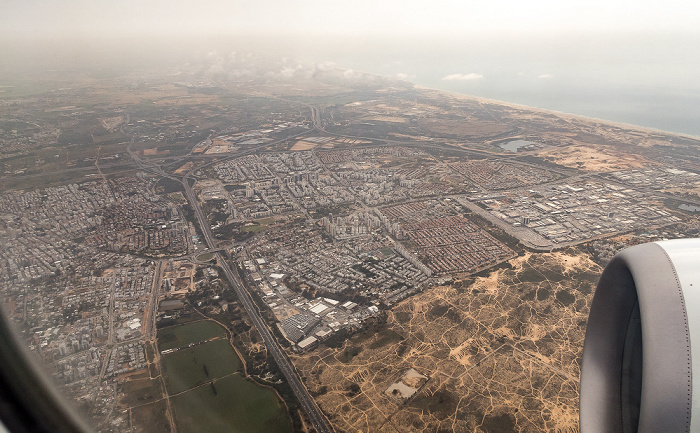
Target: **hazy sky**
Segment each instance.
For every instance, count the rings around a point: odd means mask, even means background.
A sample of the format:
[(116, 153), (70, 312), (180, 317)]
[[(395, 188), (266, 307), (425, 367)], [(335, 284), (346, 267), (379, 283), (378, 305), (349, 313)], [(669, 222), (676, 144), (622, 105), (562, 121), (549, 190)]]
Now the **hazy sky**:
[(491, 0), (487, 1), (433, 0), (428, 1), (408, 0), (301, 0), (118, 0), (0, 0), (0, 31), (3, 37), (76, 35), (88, 37), (101, 34), (116, 35), (147, 32), (188, 34), (251, 31), (285, 33), (413, 34), (468, 33), (479, 31), (507, 32), (616, 31), (696, 31), (700, 18), (700, 2), (689, 0), (670, 2), (635, 0), (589, 0), (574, 2), (558, 0)]
[[(344, 68), (404, 79), (430, 87), (596, 117), (700, 135), (700, 2), (695, 0), (667, 1), (623, 0), (424, 0), (0, 0), (0, 81), (14, 72), (41, 70), (35, 66), (58, 65), (58, 69), (109, 64), (109, 68), (159, 66), (192, 60), (222, 70), (238, 68), (231, 59), (239, 61), (241, 52), (264, 52), (288, 62), (333, 63)], [(280, 66), (280, 73), (296, 68), (296, 63)]]

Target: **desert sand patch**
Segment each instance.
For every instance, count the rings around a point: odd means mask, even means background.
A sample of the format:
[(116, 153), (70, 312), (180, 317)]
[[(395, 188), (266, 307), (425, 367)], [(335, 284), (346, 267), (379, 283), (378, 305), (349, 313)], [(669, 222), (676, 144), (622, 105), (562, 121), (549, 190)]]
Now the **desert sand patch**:
[(319, 143), (308, 142), (310, 141), (298, 140), (290, 149), (290, 151), (302, 151), (309, 150), (315, 148), (318, 144)]
[(663, 192), (675, 194), (693, 194), (697, 196), (700, 196), (700, 185), (693, 187), (684, 187), (670, 188), (662, 190)]
[[(389, 311), (386, 323), (375, 329), (369, 329), (350, 338), (342, 348), (333, 349), (322, 346), (304, 354), (291, 356), (311, 392), (324, 391), (315, 398), (340, 431), (367, 432), (421, 432), (446, 430), (458, 432), (499, 431), (537, 432), (546, 431), (576, 431), (578, 415), (578, 379), (580, 372), (580, 358), (589, 303), (601, 268), (579, 249), (552, 253), (531, 253), (510, 261), (512, 267), (492, 272), (486, 277), (474, 279), (471, 285), (434, 287), (402, 302)], [(408, 401), (404, 398), (419, 387), (405, 383), (397, 387), (397, 372), (413, 368), (429, 379)], [(402, 338), (382, 346), (379, 335), (388, 332), (399, 334)], [(343, 362), (342, 354), (350, 349), (355, 354), (350, 361)]]
[(635, 168), (648, 167), (652, 163), (641, 156), (618, 152), (611, 148), (603, 146), (587, 145), (573, 145), (564, 147), (550, 148), (537, 153), (537, 155), (557, 164), (569, 167), (578, 168), (596, 172), (605, 172), (630, 169)]
[(377, 121), (393, 123), (406, 123), (407, 119), (402, 117), (376, 115), (378, 116), (374, 116), (366, 118), (366, 120), (370, 120)]
[(190, 171), (194, 166), (194, 162), (190, 161), (184, 164), (176, 170), (175, 169), (174, 174), (181, 175), (182, 175)]

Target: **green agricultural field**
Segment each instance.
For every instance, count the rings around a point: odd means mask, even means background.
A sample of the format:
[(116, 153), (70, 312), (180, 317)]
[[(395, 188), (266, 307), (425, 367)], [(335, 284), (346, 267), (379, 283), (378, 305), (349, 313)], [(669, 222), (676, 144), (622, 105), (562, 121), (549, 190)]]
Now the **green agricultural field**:
[(241, 363), (236, 353), (227, 340), (221, 339), (177, 351), (163, 356), (162, 363), (167, 389), (170, 395), (176, 394), (185, 391), (194, 387), (231, 374), (241, 369)]
[(262, 218), (257, 220), (253, 220), (251, 225), (244, 225), (239, 229), (243, 232), (258, 233), (267, 229), (271, 225), (275, 223), (275, 219), (271, 217), (267, 218)]
[(220, 336), (225, 337), (226, 333), (225, 329), (213, 321), (204, 320), (183, 325), (179, 325), (163, 328), (158, 330), (158, 347), (160, 351), (177, 348), (184, 347), (191, 343), (205, 341)]
[[(79, 183), (96, 179), (97, 172), (94, 166), (85, 169), (73, 170), (68, 170), (51, 173), (22, 176), (7, 176), (0, 178), (0, 189), (4, 190), (13, 189), (33, 190), (41, 188), (45, 188), (73, 183)], [(90, 177), (85, 176), (90, 174)]]
[(292, 432), (292, 426), (291, 421), (281, 401), (272, 390), (245, 379), (239, 374), (235, 374), (189, 391), (171, 398), (174, 416), (178, 431), (183, 433), (196, 432), (224, 432), (245, 433)]
[(140, 431), (153, 432), (165, 432), (170, 431), (170, 425), (166, 414), (167, 412), (167, 407), (166, 400), (163, 399), (150, 404), (136, 406), (131, 409), (131, 415), (134, 425), (140, 426), (142, 430)]
[(144, 378), (142, 379), (131, 380), (123, 382), (118, 385), (118, 389), (124, 396), (121, 402), (130, 407), (135, 406), (139, 406), (161, 400), (163, 396), (159, 379)]

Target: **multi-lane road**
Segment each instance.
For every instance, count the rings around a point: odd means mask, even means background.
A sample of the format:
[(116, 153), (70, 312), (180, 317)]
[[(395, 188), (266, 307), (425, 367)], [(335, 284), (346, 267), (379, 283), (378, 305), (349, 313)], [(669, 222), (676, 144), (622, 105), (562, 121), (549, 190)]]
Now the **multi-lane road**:
[[(325, 416), (309, 393), (299, 377), (291, 362), (286, 356), (282, 348), (271, 332), (267, 324), (260, 314), (250, 294), (244, 287), (238, 274), (232, 270), (225, 257), (216, 246), (210, 227), (201, 209), (189, 182), (194, 170), (186, 174), (181, 180), (166, 172), (160, 167), (142, 160), (131, 148), (134, 143), (133, 137), (126, 150), (139, 168), (148, 170), (154, 173), (171, 179), (180, 181), (184, 187), (187, 199), (193, 210), (197, 219), (207, 246), (215, 255), (219, 264), (257, 330), (261, 335), (268, 350), (293, 391), (300, 405), (307, 415), (315, 429), (319, 433), (332, 433), (334, 430)], [(293, 136), (256, 146), (238, 154), (237, 157), (255, 152), (260, 149), (306, 134), (306, 131)], [(321, 130), (320, 112), (317, 108), (309, 106), (312, 114), (312, 122), (315, 129)], [(205, 165), (223, 162), (219, 160)], [(202, 169), (204, 165), (197, 168)]]
[[(223, 270), (231, 286), (235, 291), (241, 303), (252, 320), (254, 325), (262, 337), (268, 350), (277, 364), (311, 422), (318, 433), (330, 433), (334, 431), (327, 419), (311, 396), (299, 377), (291, 362), (284, 353), (282, 348), (269, 329), (266, 322), (261, 316), (250, 294), (244, 287), (238, 274), (231, 269), (224, 255), (220, 252), (216, 252), (215, 255), (220, 266)], [(216, 245), (208, 223), (201, 209), (194, 193), (189, 183), (189, 174), (183, 178), (182, 183), (186, 192), (187, 199), (194, 211), (207, 245), (211, 249), (215, 249)]]

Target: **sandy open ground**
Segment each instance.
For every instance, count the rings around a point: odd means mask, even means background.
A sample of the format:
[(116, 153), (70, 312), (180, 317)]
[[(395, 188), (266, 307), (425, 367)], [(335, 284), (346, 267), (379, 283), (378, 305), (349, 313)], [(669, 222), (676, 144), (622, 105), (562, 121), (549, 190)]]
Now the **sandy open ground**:
[[(321, 392), (317, 399), (339, 431), (356, 432), (419, 432), (448, 431), (463, 432), (556, 431), (565, 432), (578, 431), (578, 382), (581, 352), (589, 303), (601, 269), (584, 253), (573, 249), (561, 252), (543, 254), (529, 253), (509, 261), (509, 266), (453, 285), (432, 288), (403, 302), (390, 311), (385, 326), (353, 336), (339, 350), (321, 347), (305, 354), (294, 356), (294, 362), (312, 392)], [(411, 367), (430, 378), (419, 392), (404, 404), (385, 392)]]
[(653, 166), (652, 162), (640, 156), (626, 153), (617, 152), (612, 148), (608, 146), (578, 145), (571, 146), (550, 148), (537, 152), (537, 155), (557, 164), (569, 167), (584, 169), (588, 171), (603, 172), (622, 170)]

